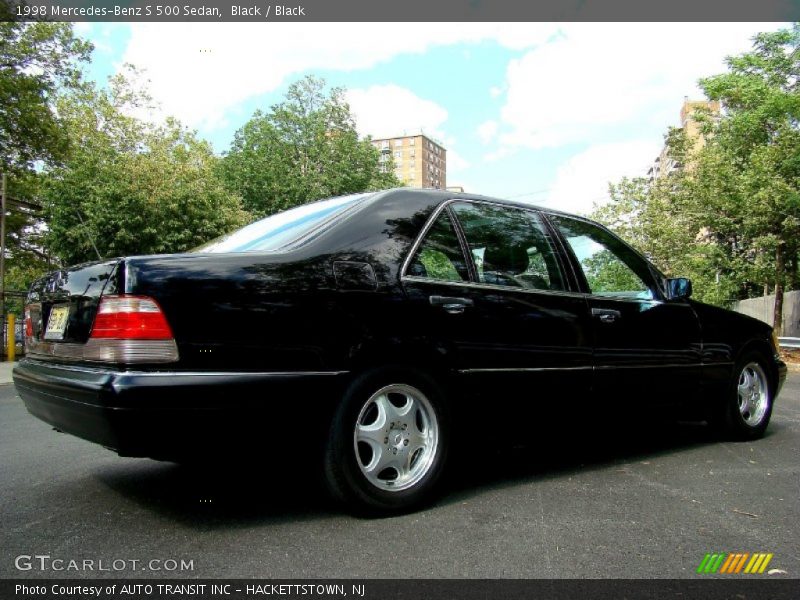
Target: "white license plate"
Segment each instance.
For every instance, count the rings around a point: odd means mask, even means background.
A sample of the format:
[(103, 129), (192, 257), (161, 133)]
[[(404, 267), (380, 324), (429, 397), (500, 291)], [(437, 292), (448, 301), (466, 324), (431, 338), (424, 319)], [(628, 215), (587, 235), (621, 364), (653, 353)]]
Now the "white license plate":
[(49, 340), (59, 340), (63, 339), (69, 315), (69, 305), (61, 305), (59, 306), (55, 306), (51, 309), (46, 330), (45, 331), (44, 339)]

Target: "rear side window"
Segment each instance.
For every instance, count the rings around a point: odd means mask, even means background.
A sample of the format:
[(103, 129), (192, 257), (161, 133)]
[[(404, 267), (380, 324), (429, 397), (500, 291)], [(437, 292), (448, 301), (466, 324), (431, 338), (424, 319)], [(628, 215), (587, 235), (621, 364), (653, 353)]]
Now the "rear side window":
[(466, 262), (456, 233), (447, 211), (445, 211), (440, 214), (427, 233), (410, 263), (407, 274), (436, 280), (453, 282), (468, 281), (469, 277)]
[(255, 222), (231, 233), (220, 237), (193, 250), (193, 252), (216, 253), (261, 252), (275, 251), (297, 242), (335, 219), (361, 203), (373, 194), (368, 193), (343, 196), (302, 205), (270, 216)]
[(538, 214), (530, 210), (479, 203), (458, 202), (451, 205), (462, 227), (477, 270), (479, 281), (488, 284), (539, 290), (566, 290), (565, 285), (548, 231)]

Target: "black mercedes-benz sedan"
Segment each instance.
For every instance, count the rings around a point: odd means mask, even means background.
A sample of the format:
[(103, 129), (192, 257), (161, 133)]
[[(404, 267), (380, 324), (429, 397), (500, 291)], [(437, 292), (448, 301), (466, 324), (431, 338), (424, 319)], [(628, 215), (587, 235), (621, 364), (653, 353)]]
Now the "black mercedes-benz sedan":
[(332, 492), (355, 507), (380, 511), (406, 510), (430, 498), (456, 440), (487, 444), (486, 432), (516, 425), (533, 436), (547, 425), (542, 415), (550, 411), (575, 413), (600, 407), (600, 420), (652, 408), (711, 422), (729, 437), (753, 440), (764, 433), (786, 372), (770, 327), (760, 321), (691, 300), (691, 282), (667, 277), (607, 229), (586, 219), (534, 206), (478, 196), (426, 190), (399, 189), (327, 199), (272, 215), (186, 254), (118, 258), (59, 270), (36, 282), (28, 294), (25, 320), (27, 356), (14, 370), (14, 382), (30, 413), (57, 428), (128, 456), (180, 461), (237, 453), (268, 466), (299, 447), (318, 446), (324, 477)]

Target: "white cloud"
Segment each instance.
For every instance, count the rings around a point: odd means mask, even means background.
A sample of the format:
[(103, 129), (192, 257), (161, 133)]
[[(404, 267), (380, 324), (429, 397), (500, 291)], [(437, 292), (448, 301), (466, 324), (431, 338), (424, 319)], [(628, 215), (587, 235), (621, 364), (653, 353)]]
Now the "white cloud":
[(370, 135), (374, 138), (383, 138), (422, 132), (442, 143), (447, 150), (447, 168), (448, 174), (466, 170), (470, 164), (456, 151), (456, 140), (445, 132), (443, 127), (448, 117), (448, 112), (441, 106), (433, 101), (421, 98), (408, 89), (393, 84), (372, 86), (365, 89), (353, 89), (347, 91), (346, 98), (354, 115), (360, 136)]
[(372, 86), (365, 89), (353, 89), (347, 91), (346, 98), (356, 119), (358, 130), (361, 136), (369, 135), (375, 138), (391, 137), (423, 131), (439, 138), (445, 137), (440, 128), (449, 115), (445, 109), (433, 101), (421, 98), (406, 88), (390, 84)]
[(477, 128), (477, 132), (479, 137), (484, 144), (488, 143), (496, 136), (498, 129), (498, 123), (493, 120), (488, 120), (483, 123)]
[(489, 152), (484, 155), (483, 158), (484, 161), (489, 163), (498, 161), (511, 156), (516, 153), (517, 149), (507, 146), (502, 146), (494, 150)]
[(550, 207), (565, 211), (587, 214), (592, 210), (594, 204), (602, 204), (608, 200), (608, 182), (617, 183), (623, 176), (634, 177), (643, 175), (648, 165), (652, 163), (660, 150), (660, 140), (636, 140), (634, 141), (600, 144), (595, 145), (569, 159), (557, 171), (555, 181), (544, 204)]
[(751, 46), (750, 38), (756, 31), (764, 29), (764, 24), (724, 23), (667, 23), (641, 24), (575, 23), (563, 25), (562, 35), (548, 43), (529, 50), (521, 58), (510, 61), (506, 75), (506, 101), (499, 116), (508, 131), (500, 137), (503, 144), (537, 149), (593, 139), (622, 124), (644, 119), (668, 105), (677, 116), (677, 108), (685, 95), (698, 97), (701, 93), (697, 85), (697, 78), (724, 71), (724, 55), (740, 53)]
[(496, 98), (500, 96), (503, 92), (502, 88), (496, 86), (492, 86), (489, 90), (490, 97), (492, 98)]
[(546, 40), (554, 30), (553, 25), (522, 23), (417, 23), (398, 34), (398, 24), (308, 23), (130, 23), (130, 41), (122, 59), (146, 70), (152, 82), (151, 92), (168, 114), (173, 114), (191, 126), (212, 130), (224, 123), (226, 113), (246, 100), (276, 89), (290, 76), (311, 70), (332, 69), (345, 71), (370, 68), (402, 53), (423, 53), (433, 47), (465, 42), (472, 43), (493, 40), (507, 48), (518, 50), (531, 47)]
[(447, 176), (450, 177), (467, 171), (471, 164), (453, 148), (453, 144), (447, 145), (446, 143), (447, 149), (446, 159), (447, 163)]

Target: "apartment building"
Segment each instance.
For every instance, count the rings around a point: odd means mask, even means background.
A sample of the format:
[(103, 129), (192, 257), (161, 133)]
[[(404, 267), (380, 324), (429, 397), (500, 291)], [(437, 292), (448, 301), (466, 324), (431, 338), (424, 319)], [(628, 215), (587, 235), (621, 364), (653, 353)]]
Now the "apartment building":
[(422, 188), (446, 189), (446, 149), (438, 143), (423, 134), (372, 140), (373, 145), (381, 152), (381, 161), (388, 168), (389, 164), (393, 163), (395, 174), (404, 184), (411, 187)]
[[(680, 126), (685, 133), (689, 141), (693, 143), (692, 151), (697, 152), (705, 145), (705, 138), (702, 133), (700, 124), (695, 117), (697, 111), (708, 111), (712, 115), (719, 115), (721, 108), (720, 101), (696, 100), (690, 100), (686, 97), (680, 111)], [(677, 162), (670, 156), (668, 147), (665, 145), (661, 152), (647, 172), (650, 181), (663, 177), (684, 167), (681, 163)]]

